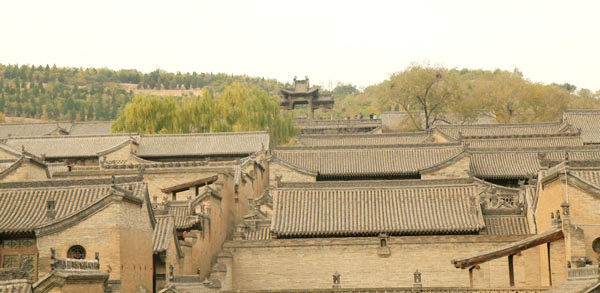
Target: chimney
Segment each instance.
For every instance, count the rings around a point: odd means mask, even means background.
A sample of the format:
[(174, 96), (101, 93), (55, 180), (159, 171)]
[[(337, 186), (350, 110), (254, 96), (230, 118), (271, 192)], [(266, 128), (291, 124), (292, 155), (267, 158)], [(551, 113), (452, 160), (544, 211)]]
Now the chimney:
[(47, 206), (46, 218), (50, 220), (52, 220), (56, 217), (55, 202), (53, 199), (49, 199), (50, 200), (47, 200), (46, 208)]

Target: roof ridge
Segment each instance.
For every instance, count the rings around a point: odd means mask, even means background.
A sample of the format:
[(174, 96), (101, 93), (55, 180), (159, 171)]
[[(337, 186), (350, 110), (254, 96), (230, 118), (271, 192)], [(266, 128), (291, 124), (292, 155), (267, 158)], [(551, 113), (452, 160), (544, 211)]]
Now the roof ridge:
[(423, 135), (427, 136), (430, 133), (422, 131), (424, 132), (410, 132), (388, 133), (383, 133), (369, 134), (365, 133), (351, 134), (302, 134), (298, 135), (298, 139), (303, 138), (329, 138), (352, 137), (380, 137), (387, 136), (391, 137), (402, 136), (418, 136)]
[(449, 143), (431, 143), (409, 144), (397, 144), (375, 145), (370, 145), (366, 144), (360, 145), (348, 145), (326, 146), (279, 146), (274, 148), (273, 151), (282, 151), (305, 150), (318, 150), (322, 149), (331, 150), (337, 150), (341, 149), (350, 150), (378, 149), (412, 149), (416, 150), (420, 149), (443, 148), (458, 148), (464, 146), (458, 142), (451, 142)]
[(90, 137), (88, 138), (101, 137), (118, 137), (122, 136), (125, 137), (138, 136), (138, 133), (112, 133), (110, 134), (100, 134), (78, 135), (68, 135), (52, 136), (48, 135), (44, 136), (20, 136), (10, 137), (4, 138), (5, 141), (14, 140), (38, 139), (68, 139), (85, 138)]
[(467, 128), (490, 127), (506, 127), (529, 126), (534, 126), (538, 125), (543, 126), (547, 125), (549, 126), (554, 124), (557, 125), (561, 125), (564, 123), (561, 121), (554, 121), (550, 122), (535, 122), (513, 123), (497, 123), (475, 124), (462, 124), (464, 125), (453, 124), (437, 125), (433, 128), (459, 128), (463, 127)]
[(164, 134), (147, 134), (139, 135), (142, 137), (163, 137), (184, 136), (219, 136), (224, 135), (222, 136), (231, 135), (256, 134), (268, 134), (268, 130), (262, 130), (260, 131), (254, 131), (232, 132), (218, 132), (196, 133), (186, 133)]
[(600, 151), (600, 146), (590, 145), (583, 145), (579, 146), (553, 146), (531, 147), (521, 147), (517, 149), (508, 149), (505, 147), (492, 148), (478, 147), (467, 147), (465, 151), (472, 153), (533, 153), (537, 151), (566, 151), (570, 152), (591, 151)]

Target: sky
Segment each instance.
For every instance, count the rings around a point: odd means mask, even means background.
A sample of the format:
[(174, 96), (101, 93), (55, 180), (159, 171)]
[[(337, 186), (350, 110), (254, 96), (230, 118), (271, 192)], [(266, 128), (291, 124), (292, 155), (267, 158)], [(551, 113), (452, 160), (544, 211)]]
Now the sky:
[(546, 83), (568, 83), (595, 91), (600, 89), (600, 1), (334, 1), (148, 1), (127, 0), (113, 1), (33, 1), (3, 1), (0, 22), (0, 63), (67, 66), (72, 67), (107, 67), (113, 69), (136, 69), (145, 72), (161, 69), (172, 72), (219, 72), (273, 78), (290, 83), (294, 76), (309, 76), (311, 83), (330, 88), (340, 82), (364, 87), (380, 82), (414, 62), (437, 64), (451, 68), (520, 70), (530, 81)]

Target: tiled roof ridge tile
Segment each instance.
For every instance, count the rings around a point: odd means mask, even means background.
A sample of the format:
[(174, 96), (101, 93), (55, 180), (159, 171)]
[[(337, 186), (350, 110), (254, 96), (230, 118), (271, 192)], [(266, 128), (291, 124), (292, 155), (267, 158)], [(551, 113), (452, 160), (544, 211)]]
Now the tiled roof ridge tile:
[(143, 138), (152, 137), (164, 137), (187, 136), (222, 136), (235, 135), (258, 134), (268, 134), (268, 130), (261, 130), (259, 131), (253, 131), (231, 132), (217, 132), (195, 133), (185, 133), (163, 134), (150, 134), (142, 133), (138, 134)]
[(456, 184), (434, 185), (410, 185), (404, 186), (400, 185), (384, 186), (349, 186), (327, 187), (287, 187), (283, 186), (272, 190), (274, 191), (281, 190), (315, 191), (330, 190), (346, 190), (350, 191), (354, 190), (358, 191), (371, 190), (387, 190), (391, 189), (400, 190), (406, 190), (439, 189), (452, 189), (468, 187), (476, 187), (476, 184), (472, 183), (454, 183)]
[(328, 138), (351, 137), (388, 137), (419, 136), (426, 136), (431, 133), (424, 131), (419, 132), (409, 132), (387, 133), (382, 133), (368, 134), (362, 133), (340, 134), (302, 134), (298, 135), (298, 138)]
[(568, 109), (563, 111), (564, 114), (592, 114), (599, 115), (600, 113), (600, 109)]
[(62, 189), (70, 189), (86, 187), (101, 186), (111, 185), (115, 184), (118, 185), (145, 184), (139, 176), (120, 176), (114, 177), (115, 183), (113, 183), (111, 177), (107, 177), (99, 178), (101, 177), (80, 179), (58, 179), (33, 181), (0, 182), (0, 190), (11, 190), (34, 189), (55, 189), (59, 187)]
[(391, 187), (403, 186), (410, 187), (425, 185), (430, 186), (461, 186), (473, 184), (476, 178), (472, 177), (471, 178), (433, 179), (413, 179), (391, 180), (375, 180), (333, 181), (298, 182), (282, 182), (282, 185), (276, 189), (288, 188), (289, 189), (314, 188), (320, 189), (353, 187), (358, 186), (365, 186), (365, 188)]
[(467, 152), (474, 153), (526, 153), (543, 152), (564, 151), (575, 152), (596, 151), (600, 151), (600, 146), (590, 145), (583, 145), (581, 146), (555, 146), (533, 147), (522, 147), (518, 149), (496, 148), (489, 148), (467, 147), (466, 150)]
[(497, 123), (475, 124), (451, 124), (437, 125), (433, 127), (435, 128), (479, 128), (502, 127), (512, 127), (535, 126), (559, 126), (565, 124), (563, 121), (554, 121), (550, 122), (525, 122), (519, 123), (521, 122), (509, 123)]
[(514, 135), (501, 135), (479, 136), (474, 136), (462, 137), (463, 141), (466, 140), (489, 140), (498, 139), (498, 140), (510, 138), (537, 138), (541, 139), (550, 138), (560, 138), (575, 137), (580, 136), (580, 131), (574, 133), (565, 132), (559, 133), (544, 133), (536, 134)]
[(354, 145), (332, 146), (279, 146), (274, 148), (273, 151), (297, 151), (306, 150), (310, 151), (315, 150), (322, 150), (326, 151), (331, 150), (331, 151), (338, 150), (353, 150), (376, 149), (417, 149), (415, 148), (424, 149), (432, 149), (436, 148), (440, 149), (445, 148), (460, 148), (464, 146), (458, 142), (451, 142), (449, 143), (430, 143), (408, 144), (399, 144), (377, 145)]
[(49, 135), (41, 136), (17, 136), (5, 138), (4, 137), (3, 141), (12, 140), (21, 140), (44, 139), (71, 139), (84, 138), (107, 137), (117, 137), (121, 136), (126, 137), (138, 136), (140, 134), (134, 133), (112, 133), (110, 134), (99, 134), (77, 135), (63, 135), (53, 136)]

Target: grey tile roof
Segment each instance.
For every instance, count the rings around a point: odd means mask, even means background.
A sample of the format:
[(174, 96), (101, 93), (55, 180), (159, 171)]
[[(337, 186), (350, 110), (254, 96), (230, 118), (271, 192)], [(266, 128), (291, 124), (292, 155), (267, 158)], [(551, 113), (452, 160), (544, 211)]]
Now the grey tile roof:
[(49, 136), (41, 137), (11, 138), (6, 140), (5, 144), (14, 149), (19, 150), (23, 148), (28, 152), (32, 153), (38, 156), (45, 154), (47, 158), (63, 158), (86, 157), (97, 157), (98, 153), (121, 144), (131, 139), (130, 134), (120, 134), (116, 135), (80, 136)]
[[(500, 149), (473, 149), (468, 151), (471, 155), (471, 171), (472, 175), (480, 178), (499, 179), (521, 178), (533, 176), (541, 169), (542, 161), (563, 161), (566, 157), (567, 152), (570, 161), (583, 161), (600, 160), (600, 147), (594, 146), (581, 146), (577, 147), (536, 148), (528, 148), (517, 150), (512, 150), (504, 148)], [(543, 159), (538, 156), (543, 154)]]
[(54, 135), (58, 134), (63, 135), (103, 135), (111, 133), (110, 128), (112, 124), (112, 121), (91, 121), (87, 122), (53, 122), (31, 123), (6, 123), (0, 124), (0, 138), (15, 137), (30, 137)]
[(512, 136), (525, 136), (549, 134), (557, 134), (562, 133), (568, 130), (576, 130), (571, 128), (567, 124), (560, 122), (542, 122), (540, 123), (526, 123), (504, 124), (483, 124), (461, 125), (441, 125), (434, 127), (440, 132), (452, 138), (457, 139), (462, 135), (463, 138), (476, 137)]
[(563, 115), (563, 119), (568, 123), (581, 130), (581, 135), (583, 139), (584, 143), (595, 144), (600, 143), (600, 110), (566, 110)]
[(91, 121), (89, 122), (76, 122), (72, 123), (69, 129), (69, 135), (100, 135), (111, 134), (111, 126), (114, 121)]
[(484, 219), (486, 227), (485, 231), (489, 235), (523, 235), (530, 234), (529, 226), (526, 217), (521, 215), (484, 215)]
[(569, 172), (586, 181), (599, 187), (600, 187), (600, 169), (589, 169), (587, 170), (570, 170)]
[[(113, 184), (99, 185), (58, 186), (56, 181), (54, 186), (46, 187), (20, 188), (0, 189), (0, 233), (30, 233), (40, 226), (60, 221), (66, 218), (77, 214), (115, 192)], [(135, 182), (136, 183), (118, 184), (116, 187), (131, 191), (134, 197), (144, 200), (146, 187), (145, 183)], [(54, 200), (56, 214), (53, 221), (46, 217), (47, 208), (46, 205), (48, 200)]]
[(306, 146), (338, 146), (342, 145), (347, 146), (374, 145), (394, 145), (417, 144), (425, 143), (432, 139), (428, 133), (424, 132), (415, 132), (413, 133), (400, 133), (378, 134), (357, 134), (335, 135), (299, 135), (298, 138), (299, 143)]
[(271, 239), (270, 228), (268, 227), (259, 227), (253, 230), (249, 230), (247, 233), (246, 231), (246, 236), (245, 240), (267, 240)]
[[(173, 217), (169, 215), (156, 215), (156, 224), (154, 228), (153, 235), (153, 253), (159, 253), (168, 250), (170, 245), (171, 240), (175, 237), (175, 228), (174, 221)], [(178, 240), (175, 238), (175, 243)]]
[(187, 201), (169, 201), (167, 204), (167, 211), (169, 215), (173, 217), (174, 221), (175, 228), (178, 230), (182, 230), (192, 228), (195, 224), (199, 223), (200, 217), (193, 217), (191, 208)]
[(477, 233), (485, 227), (480, 207), (475, 203), (476, 186), (431, 187), (389, 188), (376, 189), (372, 188), (332, 189), (278, 189), (273, 191), (273, 217), (271, 229), (278, 237), (371, 236), (386, 233), (394, 235), (441, 234), (454, 234)]
[(537, 153), (531, 152), (491, 152), (487, 153), (471, 153), (471, 174), (479, 178), (498, 179), (523, 178), (535, 175), (541, 167), (541, 165), (537, 157)]
[(218, 133), (181, 134), (163, 135), (144, 135), (139, 138), (139, 149), (136, 154), (141, 157), (184, 156), (200, 156), (223, 155), (248, 155), (264, 149), (269, 150), (269, 134), (265, 131), (259, 131), (255, 132), (240, 132)]
[(356, 128), (372, 128), (381, 127), (381, 119), (351, 119), (347, 120), (343, 119), (335, 120), (309, 120), (297, 119), (293, 122), (301, 129), (312, 129), (316, 130), (321, 129), (333, 129)]
[(6, 123), (0, 124), (0, 138), (15, 137), (19, 137), (42, 136), (49, 135), (61, 129), (67, 132), (71, 125), (71, 124), (67, 122), (66, 123), (60, 122), (50, 122), (48, 123)]
[(581, 137), (577, 135), (547, 135), (543, 136), (510, 138), (490, 138), (468, 139), (463, 139), (462, 142), (469, 145), (469, 147), (478, 148), (523, 148), (546, 147), (578, 146), (583, 146), (583, 141)]
[(431, 167), (454, 157), (463, 151), (462, 146), (428, 146), (419, 148), (411, 147), (383, 148), (370, 147), (366, 148), (334, 148), (330, 147), (318, 148), (281, 148), (273, 151), (274, 155), (281, 160), (304, 169), (317, 172), (322, 176), (381, 176), (404, 175), (419, 175), (419, 170)]

